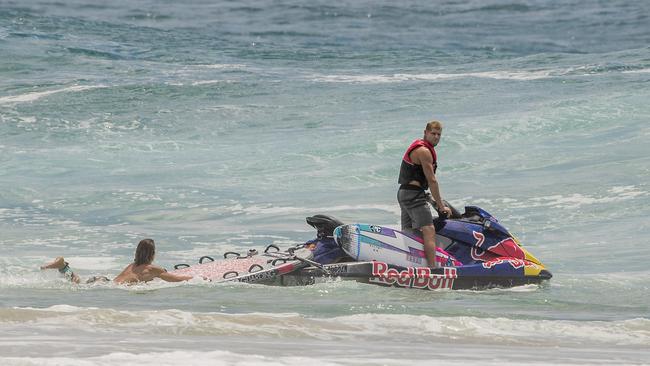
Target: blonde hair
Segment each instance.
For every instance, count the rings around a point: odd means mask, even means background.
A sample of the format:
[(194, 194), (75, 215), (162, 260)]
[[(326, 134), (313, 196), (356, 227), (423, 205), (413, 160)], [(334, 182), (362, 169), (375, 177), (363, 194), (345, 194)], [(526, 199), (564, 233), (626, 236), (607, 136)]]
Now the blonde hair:
[(428, 122), (426, 126), (426, 130), (429, 131), (436, 129), (442, 130), (442, 123), (436, 120), (431, 120), (433, 121)]

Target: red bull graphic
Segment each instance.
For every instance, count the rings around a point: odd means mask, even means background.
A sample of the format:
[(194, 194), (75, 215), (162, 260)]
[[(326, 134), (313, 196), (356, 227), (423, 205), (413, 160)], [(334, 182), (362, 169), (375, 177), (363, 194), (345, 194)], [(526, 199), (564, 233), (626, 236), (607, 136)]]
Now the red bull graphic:
[(472, 247), (470, 255), (473, 259), (487, 262), (502, 257), (508, 257), (522, 260), (526, 258), (525, 252), (518, 245), (513, 238), (509, 237), (500, 241), (486, 249), (479, 248), (484, 243), (485, 237), (483, 233), (473, 231), (473, 235), (476, 240), (476, 244)]
[(490, 269), (495, 266), (499, 264), (506, 263), (510, 264), (514, 269), (518, 269), (523, 267), (526, 265), (527, 261), (519, 259), (503, 258), (498, 258), (482, 263), (482, 266), (487, 269)]
[(472, 233), (475, 239), (477, 240), (476, 245), (476, 246), (480, 247), (483, 243), (485, 238), (484, 234), (480, 232), (473, 231)]
[(444, 274), (431, 274), (431, 268), (425, 267), (410, 267), (400, 270), (390, 267), (386, 262), (373, 262), (371, 283), (383, 284), (383, 285), (434, 290), (443, 289), (452, 289), (454, 281), (457, 276), (456, 268), (450, 267), (444, 267)]

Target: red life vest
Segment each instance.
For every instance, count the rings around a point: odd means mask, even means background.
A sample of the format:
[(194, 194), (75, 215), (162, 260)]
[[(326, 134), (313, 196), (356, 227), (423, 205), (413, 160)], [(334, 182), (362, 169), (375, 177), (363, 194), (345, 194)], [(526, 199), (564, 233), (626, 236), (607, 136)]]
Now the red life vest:
[(410, 153), (417, 148), (424, 147), (430, 151), (433, 159), (432, 167), (435, 174), (437, 167), (437, 156), (433, 145), (427, 141), (422, 139), (416, 139), (407, 149), (402, 160), (398, 182), (400, 184), (407, 184), (411, 181), (418, 181), (420, 184), (423, 190), (428, 188), (428, 183), (423, 169), (421, 165), (413, 163)]

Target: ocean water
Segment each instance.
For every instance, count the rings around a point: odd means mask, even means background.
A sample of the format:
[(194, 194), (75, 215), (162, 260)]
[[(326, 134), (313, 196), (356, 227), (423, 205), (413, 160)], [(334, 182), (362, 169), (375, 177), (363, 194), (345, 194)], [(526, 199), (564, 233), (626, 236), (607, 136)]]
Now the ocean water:
[[(0, 1), (0, 365), (271, 365), (538, 364), (571, 365), (650, 364), (650, 122), (650, 3), (642, 0), (614, 1), (457, 0), (441, 1), (166, 1)], [(62, 254), (81, 276), (100, 274), (114, 276), (131, 261), (136, 243), (147, 236), (157, 240), (157, 262), (165, 267), (232, 250), (301, 243), (315, 236), (304, 217), (322, 212), (344, 221), (399, 225), (396, 179), (402, 152), (432, 118), (444, 121), (438, 172), (443, 197), (455, 205), (479, 205), (499, 218), (555, 276), (546, 285), (497, 290), (428, 292), (336, 281), (305, 287), (271, 287), (262, 285), (154, 282), (136, 286), (72, 285), (52, 271), (39, 272), (38, 265)]]

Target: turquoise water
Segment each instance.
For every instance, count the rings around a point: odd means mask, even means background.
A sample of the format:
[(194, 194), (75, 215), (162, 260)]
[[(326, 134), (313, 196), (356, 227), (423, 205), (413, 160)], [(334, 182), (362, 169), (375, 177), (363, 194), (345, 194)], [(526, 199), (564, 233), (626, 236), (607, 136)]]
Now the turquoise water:
[[(217, 364), (258, 364), (401, 365), (409, 361), (427, 364), (650, 364), (649, 225), (650, 204), (650, 4), (644, 1), (485, 1), (409, 2), (191, 1), (184, 4), (167, 1), (114, 1), (106, 5), (85, 1), (0, 1), (0, 360), (6, 365)], [(403, 151), (433, 117), (444, 122), (438, 171), (443, 197), (457, 206), (479, 205), (498, 217), (555, 275), (547, 285), (502, 290), (431, 293), (335, 281), (302, 288), (157, 282), (129, 287), (71, 285), (54, 273), (37, 271), (39, 264), (63, 254), (81, 275), (115, 275), (132, 259), (135, 243), (147, 236), (157, 240), (157, 262), (165, 266), (270, 244), (293, 245), (315, 236), (303, 218), (322, 212), (343, 220), (399, 226), (396, 176)]]

